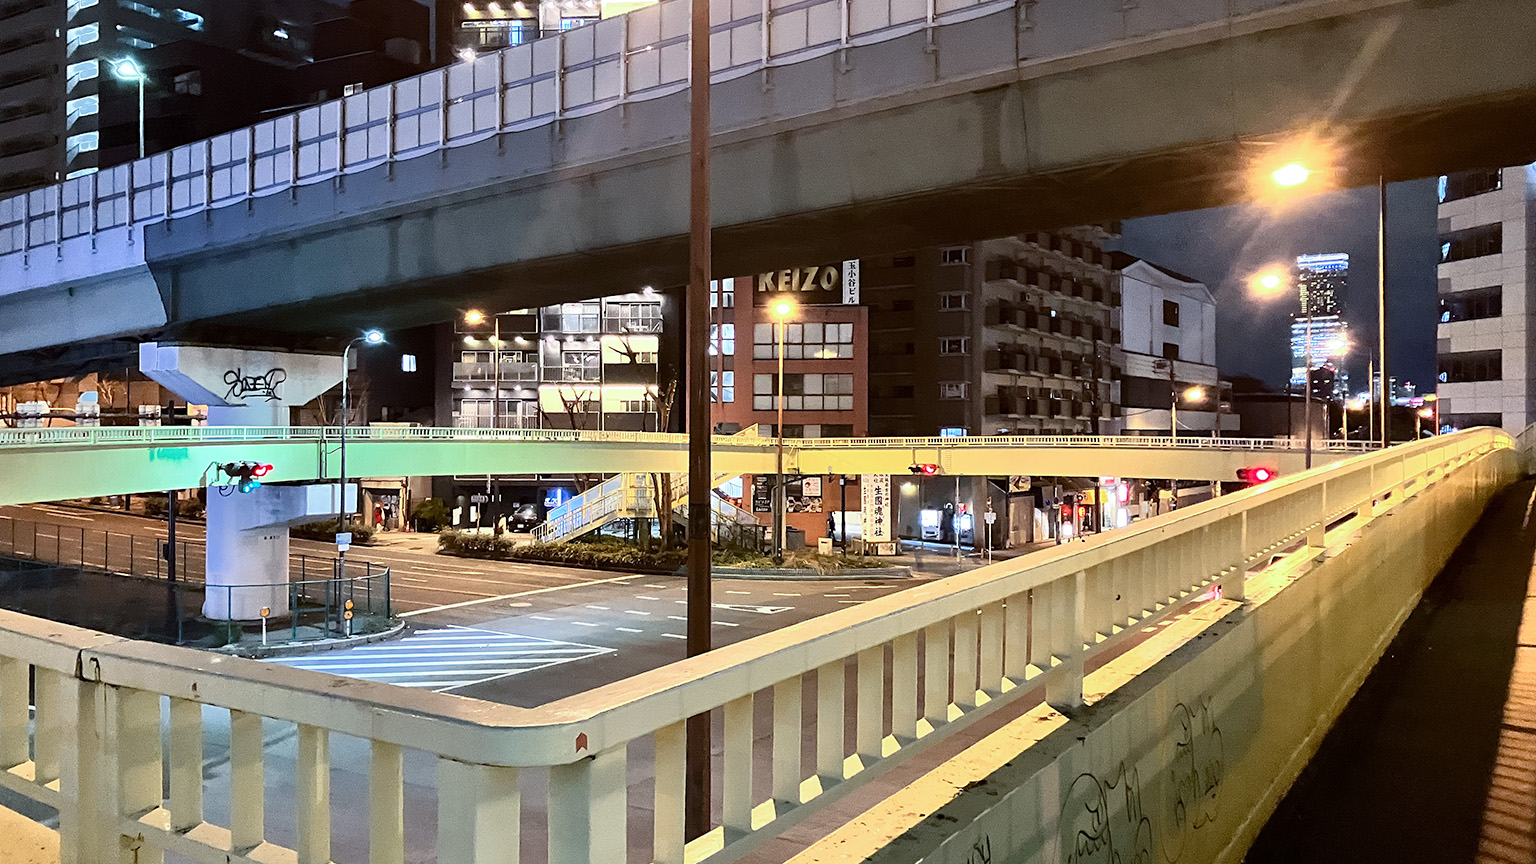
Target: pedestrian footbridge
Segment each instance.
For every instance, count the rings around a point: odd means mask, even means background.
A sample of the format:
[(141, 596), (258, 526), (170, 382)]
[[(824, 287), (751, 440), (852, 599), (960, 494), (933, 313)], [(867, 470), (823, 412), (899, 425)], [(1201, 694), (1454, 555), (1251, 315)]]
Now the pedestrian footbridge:
[[(1141, 522), (1130, 528), (902, 591), (535, 709), (516, 708), (113, 637), (3, 612), (0, 623), (0, 789), (30, 808), (56, 810), (62, 861), (331, 862), (619, 862), (786, 861), (966, 862), (1237, 861), (1421, 595), (1495, 494), (1526, 473), (1526, 457), (1506, 433), (1481, 428), (1368, 453)], [(701, 713), (714, 717), (716, 789), (707, 832), (685, 837), (685, 721)], [(207, 752), (227, 738), (228, 760), (205, 772)], [(367, 773), (355, 783), (331, 783), (338, 770)]]
[[(215, 464), (234, 461), (260, 461), (274, 466), (265, 483), (335, 480), (338, 476), (342, 429), (317, 427), (76, 427), (54, 429), (0, 430), (0, 505), (202, 487), (215, 480)], [(1025, 475), (1235, 481), (1239, 469), (1262, 464), (1284, 475), (1301, 471), (1307, 460), (1304, 442), (1272, 439), (1073, 436), (981, 436), (964, 438), (785, 439), (785, 474), (904, 474), (915, 464), (934, 464), (945, 474), (961, 476)], [(370, 427), (346, 429), (348, 477), (530, 474), (535, 473), (683, 473), (687, 467), (687, 438), (683, 434), (538, 430)], [(713, 471), (727, 475), (776, 473), (775, 439), (716, 435), (710, 447)], [(1367, 444), (1317, 441), (1312, 463), (1326, 464), (1363, 451)]]

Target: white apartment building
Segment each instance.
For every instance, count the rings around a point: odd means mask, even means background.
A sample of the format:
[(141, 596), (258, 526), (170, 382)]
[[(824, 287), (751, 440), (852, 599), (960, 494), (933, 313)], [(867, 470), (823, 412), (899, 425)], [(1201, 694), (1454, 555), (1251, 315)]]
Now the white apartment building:
[(1438, 272), (1439, 320), (1437, 331), (1438, 390), (1441, 427), (1500, 426), (1516, 434), (1536, 419), (1536, 376), (1532, 370), (1532, 290), (1536, 288), (1536, 261), (1532, 212), (1536, 205), (1536, 164), (1441, 176), (1438, 209), (1440, 252)]
[(1197, 435), (1237, 431), (1238, 420), (1220, 383), (1216, 362), (1216, 315), (1214, 298), (1204, 283), (1123, 253), (1112, 253), (1120, 291), (1120, 341), (1123, 352), (1123, 371), (1119, 395), (1125, 434), (1168, 434), (1174, 422), (1171, 399), (1177, 399), (1178, 434)]

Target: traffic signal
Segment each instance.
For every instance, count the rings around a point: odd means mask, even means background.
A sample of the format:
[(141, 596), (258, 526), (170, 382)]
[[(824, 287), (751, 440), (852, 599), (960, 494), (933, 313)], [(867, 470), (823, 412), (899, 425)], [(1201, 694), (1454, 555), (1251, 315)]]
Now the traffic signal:
[(1237, 472), (1238, 478), (1251, 486), (1267, 482), (1277, 477), (1277, 472), (1270, 468), (1261, 466), (1241, 468)]
[(932, 476), (940, 473), (940, 468), (937, 464), (924, 463), (922, 464), (916, 464), (909, 466), (909, 472), (916, 475)]
[(222, 463), (218, 469), (235, 484), (239, 492), (244, 493), (252, 492), (261, 486), (260, 478), (265, 477), (274, 467), (270, 464), (248, 461)]
[(1063, 523), (1071, 523), (1074, 519), (1074, 501), (1071, 497), (1062, 499), (1061, 504), (1060, 518)]

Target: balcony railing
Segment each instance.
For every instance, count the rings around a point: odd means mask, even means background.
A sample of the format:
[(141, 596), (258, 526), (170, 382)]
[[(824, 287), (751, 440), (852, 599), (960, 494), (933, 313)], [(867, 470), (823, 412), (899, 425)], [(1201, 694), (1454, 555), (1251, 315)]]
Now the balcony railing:
[[(1213, 500), (1083, 542), (973, 570), (923, 590), (895, 593), (531, 710), (120, 639), (2, 611), (0, 619), (0, 786), (57, 812), (64, 861), (158, 860), (164, 852), (193, 861), (260, 860), (331, 861), (337, 844), (351, 844), (341, 859), (401, 863), (431, 829), (441, 864), (532, 858), (560, 864), (611, 864), (629, 859), (665, 862), (731, 860), (908, 759), (1041, 688), (1052, 706), (1080, 705), (1085, 667), (1124, 648), (1138, 632), (1211, 595), (1242, 600), (1247, 573), (1279, 552), (1320, 548), (1329, 526), (1346, 519), (1372, 520), (1421, 495), (1434, 495), (1437, 507), (1476, 509), (1519, 473), (1511, 437), (1484, 428), (1392, 448)], [(723, 715), (720, 815), (700, 839), (684, 842), (685, 728), (688, 717), (716, 711)], [(354, 741), (366, 746), (366, 793), (332, 782), (332, 749)], [(294, 832), (267, 834), (275, 815), (264, 793), (271, 767), (276, 788), (290, 789)], [(205, 721), (227, 727), (229, 758), (219, 772), (205, 773)], [(228, 817), (203, 806), (208, 790), (229, 800)], [(335, 798), (349, 792), (357, 806), (338, 810)]]

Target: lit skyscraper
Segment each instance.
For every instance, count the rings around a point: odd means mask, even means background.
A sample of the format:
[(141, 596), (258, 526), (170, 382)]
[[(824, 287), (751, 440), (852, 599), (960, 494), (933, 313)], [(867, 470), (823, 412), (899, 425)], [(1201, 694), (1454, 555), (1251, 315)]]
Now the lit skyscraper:
[[(1329, 363), (1338, 368), (1348, 348), (1348, 326), (1341, 316), (1341, 297), (1347, 285), (1348, 257), (1346, 253), (1317, 254), (1297, 257), (1293, 280), (1298, 288), (1299, 311), (1293, 315), (1291, 330), (1292, 369), (1291, 382), (1293, 388), (1304, 387), (1309, 321), (1310, 314), (1311, 366), (1315, 369)], [(1347, 377), (1341, 373), (1333, 389), (1343, 394)]]

